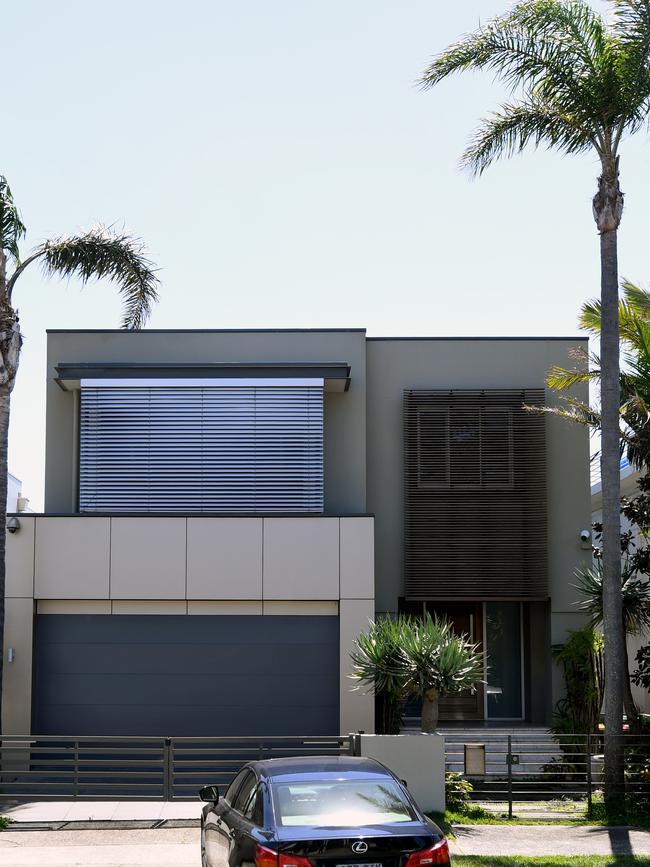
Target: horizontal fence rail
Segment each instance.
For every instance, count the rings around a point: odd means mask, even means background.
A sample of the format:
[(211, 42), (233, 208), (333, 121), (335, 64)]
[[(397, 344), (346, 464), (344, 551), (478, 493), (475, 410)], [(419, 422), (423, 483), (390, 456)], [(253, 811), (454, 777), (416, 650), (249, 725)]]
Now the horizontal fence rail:
[(205, 738), (32, 736), (0, 736), (0, 800), (18, 802), (50, 800), (197, 800), (199, 788), (207, 784), (218, 785), (222, 792), (241, 767), (251, 760), (285, 757), (349, 754), (350, 738), (337, 736), (215, 737)]
[[(473, 784), (472, 802), (486, 811), (513, 816), (515, 808), (517, 815), (540, 819), (556, 817), (574, 818), (591, 815), (594, 802), (601, 795), (604, 773), (604, 740), (602, 732), (591, 734), (553, 734), (543, 731), (533, 733), (499, 734), (484, 730), (469, 735), (465, 732), (458, 736), (445, 731), (446, 771), (460, 773)], [(619, 794), (650, 800), (650, 735), (627, 733), (620, 735), (625, 765), (625, 790)], [(484, 755), (484, 767), (477, 773), (477, 748), (479, 766)], [(473, 750), (473, 759), (466, 761), (467, 749)]]

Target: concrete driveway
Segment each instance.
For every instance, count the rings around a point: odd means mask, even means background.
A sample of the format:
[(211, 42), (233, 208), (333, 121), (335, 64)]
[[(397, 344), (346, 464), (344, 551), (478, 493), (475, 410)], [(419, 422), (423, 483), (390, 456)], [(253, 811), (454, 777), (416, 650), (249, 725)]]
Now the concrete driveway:
[(161, 828), (154, 830), (31, 831), (7, 832), (0, 833), (0, 867), (92, 867), (97, 864), (103, 867), (178, 867), (200, 867), (200, 833), (198, 828), (169, 829)]

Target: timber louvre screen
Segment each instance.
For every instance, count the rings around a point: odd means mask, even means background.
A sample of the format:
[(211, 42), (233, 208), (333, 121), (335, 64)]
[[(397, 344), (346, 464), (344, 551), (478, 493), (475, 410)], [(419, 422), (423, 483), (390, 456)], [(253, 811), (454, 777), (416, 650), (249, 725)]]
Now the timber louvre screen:
[(108, 511), (113, 512), (323, 512), (323, 385), (162, 385), (143, 386), (82, 386), (80, 410), (79, 507), (82, 512)]
[(548, 595), (547, 567), (545, 417), (525, 411), (524, 405), (543, 405), (545, 389), (489, 390), (404, 390), (405, 513), (405, 587), (407, 599), (545, 599)]

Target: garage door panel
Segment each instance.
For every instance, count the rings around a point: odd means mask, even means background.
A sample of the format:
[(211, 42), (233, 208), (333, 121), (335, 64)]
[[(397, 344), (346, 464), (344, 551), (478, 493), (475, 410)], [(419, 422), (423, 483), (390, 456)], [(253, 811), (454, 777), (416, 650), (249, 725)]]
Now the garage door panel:
[(161, 697), (171, 690), (175, 705), (204, 704), (214, 707), (229, 704), (232, 698), (238, 698), (243, 691), (243, 699), (238, 703), (250, 706), (254, 702), (252, 697), (247, 701), (246, 690), (254, 693), (256, 706), (267, 707), (280, 704), (282, 700), (297, 696), (307, 704), (316, 701), (323, 690), (327, 691), (330, 679), (317, 673), (312, 674), (292, 675), (289, 689), (284, 674), (266, 675), (242, 685), (240, 674), (212, 676), (209, 681), (202, 675), (129, 674), (78, 675), (73, 678), (66, 676), (56, 676), (42, 689), (41, 696), (46, 702), (53, 705), (72, 704), (83, 706), (104, 703), (107, 695), (113, 696), (118, 703), (128, 705), (147, 705), (160, 703)]
[(33, 732), (40, 734), (191, 736), (313, 735), (338, 733), (338, 617), (119, 615), (37, 615)]
[(309, 673), (321, 669), (330, 661), (329, 673), (336, 669), (337, 659), (331, 660), (331, 643), (325, 642), (300, 645), (300, 653), (296, 655), (296, 643), (277, 643), (263, 648), (258, 645), (258, 653), (248, 653), (250, 645), (239, 643), (232, 646), (219, 645), (214, 649), (202, 643), (165, 645), (119, 644), (99, 643), (95, 644), (65, 643), (47, 645), (49, 649), (43, 660), (43, 672), (53, 676), (57, 673), (78, 674), (91, 673), (95, 674), (148, 673), (159, 671), (163, 660), (165, 671), (170, 674), (184, 674), (189, 671), (208, 675), (214, 673), (216, 663), (222, 669), (236, 670), (242, 675), (272, 674), (292, 668), (297, 672)]
[[(169, 705), (141, 707), (115, 705), (71, 706), (61, 708), (56, 718), (58, 725), (56, 734), (87, 734), (113, 736), (144, 736), (145, 730), (148, 735), (157, 737), (178, 736), (178, 732), (187, 737), (231, 736), (236, 737), (259, 737), (332, 734), (329, 727), (323, 732), (323, 721), (338, 716), (338, 706), (328, 705), (307, 708), (303, 705), (261, 709), (251, 716), (250, 708), (240, 706), (226, 707), (216, 715), (214, 707), (201, 705), (170, 709)], [(243, 731), (241, 721), (243, 713), (250, 718), (250, 725)], [(288, 729), (288, 719), (300, 720), (300, 725)], [(85, 720), (85, 732), (78, 731), (80, 717)], [(156, 720), (164, 720), (151, 728), (152, 717)], [(338, 725), (333, 733), (338, 733)]]
[[(221, 616), (215, 615), (39, 615), (39, 642), (59, 644), (61, 640), (61, 625), (53, 621), (66, 619), (67, 640), (76, 643), (160, 644), (162, 636), (164, 644), (184, 644), (230, 645), (244, 639), (247, 645), (256, 644), (266, 645), (276, 635), (289, 638), (294, 642), (309, 642), (313, 635), (331, 635), (332, 629), (338, 628), (336, 617), (236, 615)], [(163, 620), (170, 621), (165, 629)]]

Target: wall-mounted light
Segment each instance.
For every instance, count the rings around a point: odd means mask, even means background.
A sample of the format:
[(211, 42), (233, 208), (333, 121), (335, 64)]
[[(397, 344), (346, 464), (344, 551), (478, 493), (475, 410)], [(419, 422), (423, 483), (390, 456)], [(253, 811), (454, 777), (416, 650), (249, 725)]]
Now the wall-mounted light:
[(19, 530), (21, 526), (20, 522), (18, 518), (14, 516), (8, 518), (6, 524), (6, 528), (7, 532), (11, 534), (15, 534)]
[(591, 549), (591, 531), (587, 529), (582, 529), (579, 534), (581, 546), (584, 549)]
[(9, 647), (7, 653), (7, 661), (12, 664), (15, 660), (15, 648), (13, 647)]

